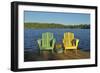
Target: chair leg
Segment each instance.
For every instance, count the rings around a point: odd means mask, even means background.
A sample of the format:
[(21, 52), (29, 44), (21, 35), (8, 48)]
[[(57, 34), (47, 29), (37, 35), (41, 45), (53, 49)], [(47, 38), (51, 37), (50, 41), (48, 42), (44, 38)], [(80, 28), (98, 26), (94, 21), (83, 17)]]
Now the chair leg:
[(66, 50), (64, 50), (64, 54), (66, 54)]
[(77, 48), (75, 51), (75, 52), (77, 56)]
[(40, 52), (40, 55), (42, 55), (43, 51), (44, 50), (40, 50), (39, 54)]
[(52, 49), (52, 55), (54, 51)]

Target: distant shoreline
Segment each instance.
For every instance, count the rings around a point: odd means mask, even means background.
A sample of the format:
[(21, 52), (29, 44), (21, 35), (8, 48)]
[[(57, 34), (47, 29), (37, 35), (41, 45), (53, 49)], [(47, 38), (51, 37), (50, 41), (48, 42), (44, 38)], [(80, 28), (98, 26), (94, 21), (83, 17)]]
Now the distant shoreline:
[(62, 29), (66, 28), (77, 29), (90, 29), (90, 24), (77, 24), (67, 25), (63, 24), (51, 23), (24, 23), (24, 28), (26, 29), (30, 28), (28, 29), (40, 29), (44, 28), (42, 29), (53, 28), (51, 29), (56, 28), (64, 28)]

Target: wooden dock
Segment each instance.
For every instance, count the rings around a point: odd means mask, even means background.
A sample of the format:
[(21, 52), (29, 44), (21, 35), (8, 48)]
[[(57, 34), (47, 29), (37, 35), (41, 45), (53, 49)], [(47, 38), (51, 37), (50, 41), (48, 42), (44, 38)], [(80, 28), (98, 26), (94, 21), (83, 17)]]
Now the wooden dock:
[(29, 52), (26, 54), (23, 55), (28, 57), (24, 57), (24, 61), (40, 61), (53, 60), (68, 60), (81, 59), (86, 59), (90, 58), (90, 52), (83, 51), (79, 50), (78, 49), (76, 54), (75, 51), (69, 50), (67, 50), (66, 53), (54, 53), (56, 52), (52, 53), (49, 51), (42, 51), (42, 53), (40, 54), (29, 53)]

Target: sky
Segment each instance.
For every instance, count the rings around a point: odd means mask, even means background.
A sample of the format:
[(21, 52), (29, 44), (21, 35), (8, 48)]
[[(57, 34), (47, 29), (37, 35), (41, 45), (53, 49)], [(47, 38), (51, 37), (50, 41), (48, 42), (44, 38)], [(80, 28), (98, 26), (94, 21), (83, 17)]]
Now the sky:
[(36, 11), (38, 12), (34, 11), (24, 11), (24, 22), (33, 22), (46, 23), (53, 23), (66, 24), (64, 25), (71, 24), (90, 24), (90, 14), (76, 13), (68, 13), (54, 12), (40, 12)]

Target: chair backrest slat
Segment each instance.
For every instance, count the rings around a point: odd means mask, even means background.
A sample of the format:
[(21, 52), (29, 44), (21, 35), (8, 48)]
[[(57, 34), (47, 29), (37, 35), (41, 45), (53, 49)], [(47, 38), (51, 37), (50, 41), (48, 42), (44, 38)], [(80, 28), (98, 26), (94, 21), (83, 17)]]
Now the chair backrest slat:
[(65, 34), (64, 32), (64, 39), (67, 46), (72, 46), (72, 41), (74, 38), (74, 33), (70, 32), (66, 32)]
[(42, 47), (50, 47), (50, 42), (53, 38), (53, 33), (49, 32), (45, 32), (47, 33), (42, 33)]

